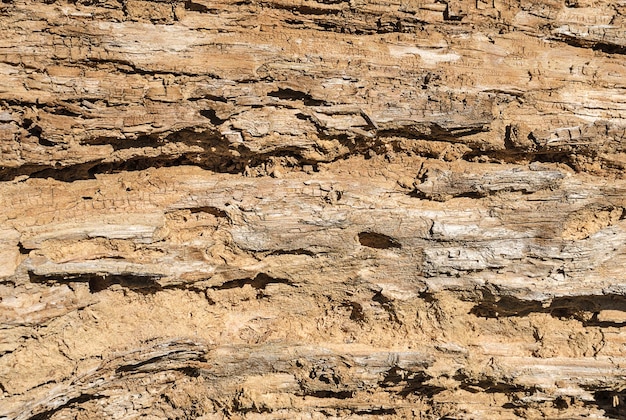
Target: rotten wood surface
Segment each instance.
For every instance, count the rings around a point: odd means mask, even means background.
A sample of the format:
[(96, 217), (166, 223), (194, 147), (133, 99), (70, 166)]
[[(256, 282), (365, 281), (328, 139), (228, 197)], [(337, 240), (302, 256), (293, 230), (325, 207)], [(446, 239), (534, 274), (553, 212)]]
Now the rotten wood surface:
[(476, 419), (624, 417), (626, 298), (626, 182), (624, 178), (626, 121), (626, 4), (601, 1), (404, 1), (400, 2), (284, 0), (261, 2), (101, 0), (68, 2), (12, 0), (0, 5), (0, 376), (0, 419), (161, 418), (443, 418)]

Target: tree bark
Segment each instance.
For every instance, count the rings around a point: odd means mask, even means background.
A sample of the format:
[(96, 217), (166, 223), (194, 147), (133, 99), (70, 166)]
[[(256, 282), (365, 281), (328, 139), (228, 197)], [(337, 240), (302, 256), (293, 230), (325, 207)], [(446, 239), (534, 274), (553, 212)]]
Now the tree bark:
[(396, 2), (277, 0), (259, 2), (104, 0), (55, 1), (7, 0), (0, 7), (0, 292), (0, 419), (173, 418), (420, 418), (424, 419), (625, 418), (626, 318), (626, 95), (626, 5), (605, 1), (408, 1)]

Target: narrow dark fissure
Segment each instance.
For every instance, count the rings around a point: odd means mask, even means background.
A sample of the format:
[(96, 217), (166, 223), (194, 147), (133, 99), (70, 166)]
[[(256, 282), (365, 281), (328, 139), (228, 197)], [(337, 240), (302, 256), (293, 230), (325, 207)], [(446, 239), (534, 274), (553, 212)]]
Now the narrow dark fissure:
[(246, 285), (250, 285), (255, 289), (265, 289), (268, 284), (284, 284), (291, 285), (290, 281), (286, 279), (276, 278), (270, 276), (264, 273), (259, 273), (253, 278), (247, 278), (232, 280), (226, 282), (221, 285), (213, 287), (213, 289), (218, 290), (225, 290), (237, 288), (240, 288)]
[(103, 396), (87, 394), (82, 394), (77, 397), (70, 399), (66, 403), (59, 406), (53, 409), (49, 410), (39, 413), (28, 418), (28, 420), (46, 420), (51, 419), (53, 415), (62, 410), (82, 404), (92, 400), (107, 398)]

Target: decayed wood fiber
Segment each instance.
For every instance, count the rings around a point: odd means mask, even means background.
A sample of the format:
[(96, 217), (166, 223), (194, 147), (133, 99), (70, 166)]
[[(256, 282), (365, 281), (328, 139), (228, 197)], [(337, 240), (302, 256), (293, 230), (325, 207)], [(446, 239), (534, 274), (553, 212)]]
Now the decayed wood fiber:
[(415, 418), (430, 419), (625, 418), (626, 280), (626, 152), (626, 49), (625, 4), (605, 1), (345, 1), (281, 0), (260, 2), (101, 0), (72, 2), (7, 0), (0, 5), (0, 402), (0, 419), (185, 418)]

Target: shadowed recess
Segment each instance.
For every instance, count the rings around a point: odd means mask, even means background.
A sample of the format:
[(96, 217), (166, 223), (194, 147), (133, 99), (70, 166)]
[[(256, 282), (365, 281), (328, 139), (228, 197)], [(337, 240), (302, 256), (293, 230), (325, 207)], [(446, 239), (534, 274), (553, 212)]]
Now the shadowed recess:
[(483, 291), (483, 301), (472, 308), (469, 312), (477, 316), (489, 318), (508, 317), (518, 317), (527, 316), (532, 313), (547, 313), (556, 318), (568, 319), (568, 318), (580, 320), (584, 326), (617, 327), (626, 326), (626, 322), (603, 321), (599, 317), (600, 313), (607, 310), (624, 312), (626, 317), (626, 296), (616, 294), (556, 297), (550, 303), (533, 300), (524, 300), (510, 296), (495, 297), (490, 291)]
[(79, 282), (88, 283), (90, 292), (95, 293), (105, 290), (116, 284), (126, 288), (138, 291), (144, 293), (152, 293), (162, 289), (158, 281), (160, 277), (152, 275), (122, 274), (80, 273), (82, 274), (61, 274), (39, 275), (29, 271), (29, 278), (32, 283), (42, 283), (46, 284)]
[(325, 101), (315, 99), (309, 94), (288, 88), (282, 89), (279, 88), (278, 90), (268, 93), (268, 97), (269, 96), (285, 100), (297, 101), (299, 100), (303, 101), (304, 105), (309, 106), (321, 106), (326, 104)]
[(249, 285), (256, 289), (265, 289), (268, 284), (284, 284), (291, 285), (290, 281), (286, 279), (275, 278), (268, 275), (264, 273), (259, 273), (253, 278), (249, 278), (239, 279), (228, 281), (219, 286), (214, 287), (214, 289), (219, 290), (223, 290), (243, 287), (245, 285)]
[(31, 416), (28, 420), (46, 420), (51, 418), (56, 413), (65, 409), (83, 404), (89, 401), (105, 398), (104, 396), (85, 394), (81, 394), (80, 396), (73, 398), (69, 399), (66, 403), (59, 406), (53, 409)]
[(586, 402), (586, 405), (596, 406), (604, 411), (606, 415), (613, 419), (626, 420), (626, 390), (623, 389), (619, 390), (602, 390), (594, 392), (594, 402)]
[(412, 371), (401, 368), (396, 365), (384, 373), (384, 379), (378, 384), (383, 388), (388, 388), (397, 389), (398, 395), (405, 397), (409, 395), (419, 395), (431, 397), (444, 390), (444, 388), (427, 384), (427, 382), (433, 378), (422, 371)]
[(358, 234), (358, 239), (360, 244), (367, 247), (378, 249), (401, 248), (401, 246), (399, 242), (393, 238), (383, 234), (372, 232), (362, 232)]

